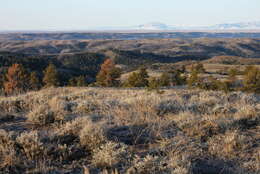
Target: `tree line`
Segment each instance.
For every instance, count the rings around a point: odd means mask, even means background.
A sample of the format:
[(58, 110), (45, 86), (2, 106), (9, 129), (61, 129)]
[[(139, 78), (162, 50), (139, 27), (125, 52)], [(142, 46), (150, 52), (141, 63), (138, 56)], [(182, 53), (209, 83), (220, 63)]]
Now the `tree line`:
[[(150, 90), (157, 90), (163, 87), (186, 85), (190, 88), (198, 88), (206, 90), (221, 90), (226, 92), (238, 90), (251, 92), (260, 93), (260, 70), (254, 66), (247, 66), (245, 70), (239, 74), (243, 75), (242, 81), (237, 78), (239, 72), (236, 68), (231, 68), (228, 73), (228, 78), (224, 80), (220, 80), (215, 77), (211, 76), (205, 78), (203, 75), (205, 71), (203, 64), (199, 63), (192, 65), (189, 73), (188, 74), (184, 66), (177, 69), (162, 73), (159, 77), (149, 77), (146, 67), (140, 67), (137, 71), (133, 72), (123, 82), (121, 79), (122, 69), (116, 66), (116, 65), (112, 59), (106, 59), (101, 66), (94, 83), (89, 83), (88, 76), (82, 75), (70, 78), (66, 84), (66, 86), (86, 86), (109, 87), (127, 87), (131, 88), (136, 87), (145, 87)], [(30, 72), (21, 64), (14, 64), (8, 68), (6, 74), (2, 75), (0, 79), (0, 87), (3, 94), (8, 95), (18, 94), (34, 90), (38, 90), (43, 88), (64, 86), (64, 83), (61, 83), (61, 75), (54, 64), (51, 63), (44, 69), (42, 78), (36, 71)]]

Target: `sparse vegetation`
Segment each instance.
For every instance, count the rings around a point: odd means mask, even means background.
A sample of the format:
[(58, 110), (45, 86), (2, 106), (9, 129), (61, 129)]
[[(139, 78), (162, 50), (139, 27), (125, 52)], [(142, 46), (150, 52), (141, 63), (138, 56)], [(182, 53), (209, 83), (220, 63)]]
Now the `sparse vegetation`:
[[(97, 174), (101, 173), (116, 174), (124, 173), (131, 174), (162, 173), (167, 174), (201, 174), (205, 173), (256, 174), (260, 173), (260, 143), (259, 139), (260, 125), (260, 80), (259, 61), (253, 58), (247, 59), (235, 56), (242, 53), (244, 57), (255, 57), (259, 55), (258, 41), (248, 39), (220, 40), (194, 39), (190, 41), (176, 39), (162, 40), (160, 45), (157, 39), (153, 40), (119, 41), (66, 41), (70, 43), (79, 44), (72, 48), (68, 45), (65, 50), (61, 44), (53, 49), (54, 54), (40, 55), (36, 59), (35, 55), (10, 53), (0, 53), (0, 92), (3, 91), (0, 97), (0, 173), (83, 173)], [(74, 50), (90, 50), (96, 53), (70, 53)], [(241, 41), (247, 41), (250, 47), (241, 46)], [(40, 51), (28, 49), (31, 54)], [(27, 42), (22, 45), (26, 48), (31, 42)], [(57, 41), (45, 41), (54, 45)], [(234, 56), (215, 56), (225, 54)], [(232, 49), (228, 44), (232, 42)], [(42, 47), (41, 51), (48, 48)]]
[(82, 173), (86, 171), (93, 173), (107, 172), (126, 173), (188, 173), (192, 174), (207, 173), (244, 173), (257, 174), (260, 170), (260, 144), (259, 140), (260, 122), (259, 114), (260, 108), (260, 97), (256, 94), (250, 94), (239, 92), (226, 93), (215, 91), (175, 89), (164, 89), (164, 94), (148, 93), (143, 89), (116, 89), (74, 88), (52, 88), (13, 97), (4, 97), (0, 99), (0, 172), (5, 173), (33, 173), (37, 171), (41, 173), (62, 173), (67, 172)]

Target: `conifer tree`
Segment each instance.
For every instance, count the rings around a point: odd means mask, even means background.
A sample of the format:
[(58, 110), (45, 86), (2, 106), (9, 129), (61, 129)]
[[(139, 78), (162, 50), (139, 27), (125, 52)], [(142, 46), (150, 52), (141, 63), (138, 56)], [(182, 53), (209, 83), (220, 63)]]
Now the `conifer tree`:
[(195, 87), (198, 86), (199, 78), (199, 74), (196, 68), (192, 68), (192, 70), (190, 76), (190, 78), (189, 76), (187, 83), (188, 81), (188, 85), (191, 89), (191, 87)]
[(87, 84), (86, 80), (84, 76), (78, 76), (80, 77), (75, 77), (69, 80), (69, 84), (67, 85), (71, 86), (75, 86), (80, 87), (87, 86)]
[(45, 69), (44, 74), (43, 82), (44, 82), (45, 87), (56, 87), (60, 85), (58, 72), (54, 64), (49, 64), (49, 66)]
[(155, 77), (151, 77), (150, 81), (149, 79), (148, 89), (151, 90), (159, 90), (159, 89), (161, 86), (160, 79), (158, 79)]
[(4, 91), (4, 76), (1, 72), (0, 77), (0, 96)]
[(148, 79), (149, 77), (147, 71), (145, 67), (141, 67), (139, 70), (139, 72), (134, 72), (129, 76), (125, 86), (130, 87), (147, 87), (149, 83)]
[(253, 92), (260, 93), (260, 70), (256, 67), (249, 67), (251, 68), (246, 71), (245, 72), (244, 79), (243, 83), (244, 81), (244, 90), (251, 92)]
[(6, 76), (6, 82), (4, 82), (4, 89), (5, 93), (10, 94), (18, 94), (27, 91), (29, 86), (28, 87), (28, 82), (29, 78), (27, 73), (23, 66), (20, 64), (13, 64), (10, 68), (9, 66)]
[(175, 71), (171, 71), (170, 74), (170, 81), (171, 85), (175, 86), (178, 85), (182, 85), (186, 83), (186, 77), (182, 76), (182, 74), (180, 70), (173, 70)]
[(29, 81), (30, 85), (30, 89), (35, 90), (39, 90), (41, 87), (41, 83), (39, 78), (36, 72), (31, 72), (30, 75), (30, 80)]
[(121, 70), (115, 66), (115, 65), (112, 59), (106, 59), (104, 63), (101, 66), (100, 72), (98, 74), (96, 78), (96, 81), (97, 85), (101, 86), (106, 87), (118, 86), (119, 84), (119, 79), (121, 75)]
[(203, 64), (201, 63), (197, 63), (195, 67), (196, 71), (199, 73), (205, 73), (206, 71)]
[(159, 79), (160, 86), (170, 86), (170, 74), (166, 72), (162, 73), (162, 74)]

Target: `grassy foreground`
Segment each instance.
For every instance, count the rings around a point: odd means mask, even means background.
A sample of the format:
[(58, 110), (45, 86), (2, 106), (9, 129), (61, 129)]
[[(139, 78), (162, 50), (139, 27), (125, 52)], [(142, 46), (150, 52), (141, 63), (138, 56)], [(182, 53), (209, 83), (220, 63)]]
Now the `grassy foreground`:
[(109, 173), (147, 174), (151, 173), (180, 174), (217, 174), (221, 173), (240, 174), (256, 174), (260, 172), (260, 95), (246, 94), (239, 92), (225, 94), (221, 92), (178, 89), (172, 89), (166, 90), (161, 94), (144, 90), (77, 88), (58, 88), (56, 89), (47, 89), (18, 96), (0, 98), (0, 173), (85, 173)]

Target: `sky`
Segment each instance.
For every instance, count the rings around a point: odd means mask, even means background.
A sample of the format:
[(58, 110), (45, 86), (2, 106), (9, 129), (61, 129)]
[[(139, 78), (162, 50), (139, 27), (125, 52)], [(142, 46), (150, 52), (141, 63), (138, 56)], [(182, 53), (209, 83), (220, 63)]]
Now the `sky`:
[(168, 25), (189, 26), (204, 26), (224, 23), (260, 21), (260, 0), (0, 0), (0, 30), (82, 30), (93, 29), (103, 27), (119, 27), (134, 26), (154, 22), (160, 22)]

